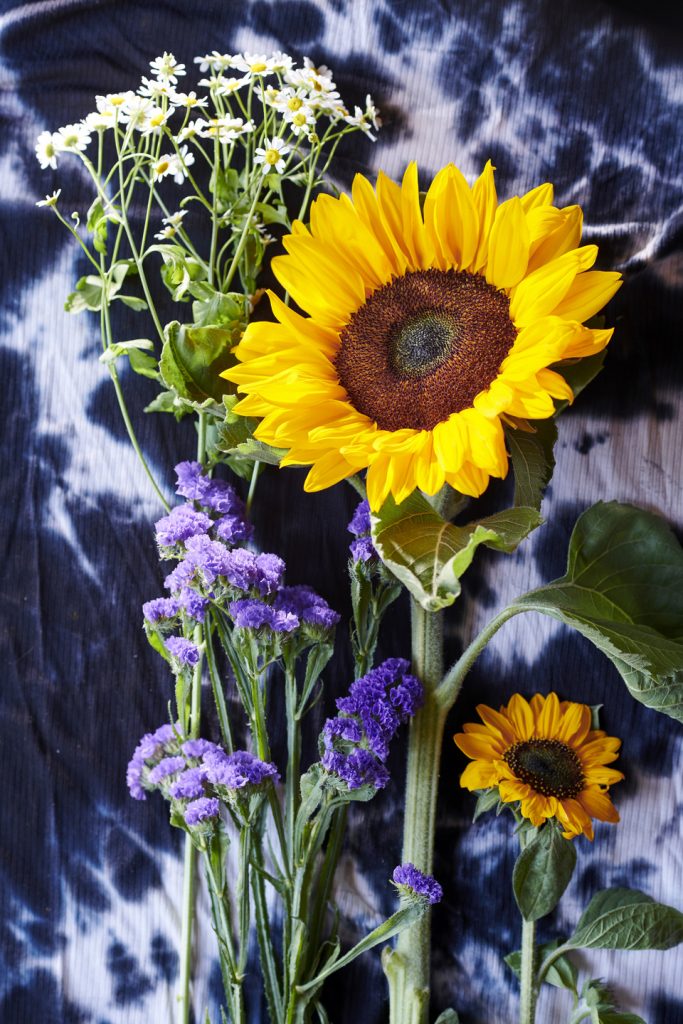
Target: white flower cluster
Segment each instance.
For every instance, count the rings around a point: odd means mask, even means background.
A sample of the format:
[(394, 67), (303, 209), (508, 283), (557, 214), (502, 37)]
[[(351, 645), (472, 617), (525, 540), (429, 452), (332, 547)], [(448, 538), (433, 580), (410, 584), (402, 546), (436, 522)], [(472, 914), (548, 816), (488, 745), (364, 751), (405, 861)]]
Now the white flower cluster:
[[(324, 116), (330, 125), (345, 124), (365, 132), (374, 141), (372, 130), (379, 126), (378, 114), (369, 95), (364, 110), (357, 106), (352, 114), (344, 105), (327, 66), (316, 67), (308, 57), (302, 67), (296, 67), (291, 57), (279, 52), (271, 55), (247, 53), (232, 55), (215, 52), (194, 59), (200, 71), (209, 74), (198, 83), (209, 91), (209, 96), (198, 96), (195, 91), (184, 92), (177, 90), (178, 79), (186, 74), (185, 66), (167, 51), (150, 62), (152, 77), (143, 77), (137, 92), (129, 91), (96, 97), (96, 109), (78, 123), (66, 125), (55, 132), (43, 131), (36, 141), (36, 154), (42, 168), (56, 168), (61, 153), (83, 153), (92, 141), (93, 134), (120, 128), (129, 141), (134, 131), (145, 137), (172, 136), (177, 144), (175, 153), (159, 157), (152, 172), (156, 180), (169, 176), (179, 185), (185, 180), (187, 169), (194, 161), (194, 155), (181, 143), (212, 138), (227, 146), (258, 129), (250, 114), (252, 98), (257, 98), (265, 117), (263, 145), (255, 149), (254, 163), (266, 173), (283, 173), (288, 155), (302, 140), (319, 141), (318, 123)], [(168, 122), (176, 113), (183, 117), (182, 126), (173, 133)], [(207, 115), (190, 119), (190, 115), (207, 109)]]

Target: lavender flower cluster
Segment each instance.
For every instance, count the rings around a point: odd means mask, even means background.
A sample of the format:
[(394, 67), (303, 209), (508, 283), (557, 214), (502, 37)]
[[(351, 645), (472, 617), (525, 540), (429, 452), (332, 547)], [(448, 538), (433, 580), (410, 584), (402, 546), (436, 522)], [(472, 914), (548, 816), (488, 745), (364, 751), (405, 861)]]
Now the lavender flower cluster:
[(432, 876), (424, 874), (411, 863), (407, 863), (394, 868), (392, 879), (398, 890), (400, 895), (406, 898), (413, 899), (417, 898), (427, 903), (433, 904), (440, 902), (443, 896), (443, 890), (441, 886)]
[(351, 791), (368, 784), (377, 789), (385, 787), (390, 777), (385, 763), (389, 753), (389, 745), (400, 725), (413, 716), (423, 703), (424, 693), (422, 685), (416, 677), (409, 673), (409, 663), (404, 659), (393, 658), (385, 661), (352, 684), (348, 696), (337, 700), (338, 716), (327, 720), (321, 736), (322, 753), (321, 764), (326, 770), (342, 779)]
[[(207, 477), (200, 463), (187, 461), (176, 465), (177, 494), (187, 499), (156, 523), (156, 537), (162, 559), (175, 558), (178, 562), (163, 584), (172, 596), (153, 599), (142, 606), (146, 623), (158, 632), (167, 633), (177, 627), (183, 616), (203, 623), (210, 601), (224, 602), (237, 628), (288, 634), (302, 627), (315, 631), (332, 629), (340, 617), (308, 586), (287, 587), (283, 585), (285, 562), (275, 554), (258, 554), (237, 545), (249, 539), (253, 530), (246, 520), (242, 501), (229, 483)], [(199, 650), (192, 640), (172, 635), (165, 638), (166, 649), (179, 668), (195, 666), (199, 659)]]
[(127, 783), (131, 796), (138, 800), (146, 800), (146, 791), (159, 790), (183, 816), (187, 825), (192, 826), (219, 816), (221, 801), (233, 805), (241, 797), (252, 795), (270, 780), (278, 780), (279, 774), (274, 764), (262, 761), (248, 751), (236, 751), (229, 754), (219, 745), (204, 739), (184, 739), (173, 725), (165, 724), (152, 733), (143, 736), (130, 761), (127, 770)]
[(369, 502), (365, 500), (359, 503), (347, 528), (348, 532), (352, 533), (355, 538), (349, 545), (351, 557), (354, 562), (367, 562), (378, 557), (371, 538), (371, 523)]

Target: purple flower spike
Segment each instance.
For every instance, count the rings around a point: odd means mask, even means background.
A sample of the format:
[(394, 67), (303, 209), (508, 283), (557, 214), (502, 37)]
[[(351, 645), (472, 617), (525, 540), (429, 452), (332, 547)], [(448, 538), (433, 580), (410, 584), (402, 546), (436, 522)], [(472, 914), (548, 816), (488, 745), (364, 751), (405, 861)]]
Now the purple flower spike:
[(206, 754), (203, 759), (204, 768), (207, 780), (213, 784), (223, 786), (232, 790), (238, 790), (248, 786), (258, 786), (268, 779), (276, 779), (280, 777), (275, 764), (262, 761), (248, 751), (237, 751), (228, 755), (221, 749)]
[(185, 759), (181, 756), (163, 758), (149, 773), (149, 782), (156, 785), (169, 776), (184, 770), (186, 766)]
[(203, 506), (221, 514), (241, 514), (244, 510), (243, 504), (232, 485), (223, 480), (205, 478), (203, 494), (198, 500)]
[(256, 599), (247, 598), (230, 603), (228, 610), (234, 621), (236, 627), (247, 629), (258, 629), (265, 626), (273, 627), (273, 611), (271, 607)]
[(352, 518), (347, 527), (348, 531), (357, 537), (370, 533), (371, 529), (371, 523), (369, 502), (364, 500), (359, 503), (355, 510)]
[(233, 545), (250, 538), (253, 533), (253, 527), (240, 516), (233, 514), (229, 514), (218, 520), (214, 523), (216, 536), (225, 543)]
[(174, 598), (157, 598), (144, 603), (142, 608), (144, 617), (148, 622), (156, 622), (162, 619), (169, 619), (175, 617), (180, 608), (180, 603)]
[(219, 813), (220, 803), (217, 798), (209, 798), (203, 797), (190, 802), (187, 806), (185, 812), (185, 820), (188, 826), (195, 825), (205, 820), (217, 817)]
[(172, 798), (177, 799), (195, 799), (204, 796), (204, 770), (200, 767), (188, 769), (182, 772), (169, 788), (169, 793)]
[(305, 624), (326, 629), (332, 628), (339, 621), (340, 616), (328, 606), (327, 602), (311, 588), (307, 586), (292, 586), (290, 587), (283, 587), (278, 591), (273, 606), (275, 610), (293, 614)]
[(201, 757), (205, 754), (211, 751), (217, 751), (222, 749), (217, 744), (202, 738), (185, 740), (181, 748), (183, 753), (188, 757)]
[(399, 892), (403, 895), (416, 897), (430, 904), (435, 904), (441, 901), (443, 894), (442, 886), (431, 876), (424, 874), (411, 863), (406, 863), (395, 868), (392, 877), (393, 882), (399, 887)]
[(156, 536), (157, 542), (161, 548), (170, 547), (176, 544), (185, 542), (191, 537), (204, 534), (212, 527), (212, 521), (209, 516), (202, 512), (198, 512), (188, 504), (175, 506), (168, 515), (157, 521), (156, 526)]
[(366, 785), (370, 785), (377, 789), (385, 788), (390, 778), (389, 773), (385, 766), (371, 751), (359, 747), (354, 749), (348, 754), (337, 752), (332, 750), (326, 751), (321, 759), (321, 764), (326, 770), (339, 776), (347, 785), (350, 791)]
[(146, 800), (146, 795), (141, 783), (142, 777), (142, 772), (145, 765), (144, 759), (134, 756), (130, 761), (127, 768), (126, 777), (127, 784), (131, 797), (142, 802)]
[(367, 562), (376, 557), (377, 553), (369, 535), (355, 539), (349, 546), (352, 560), (355, 562)]
[(167, 638), (165, 642), (168, 651), (181, 665), (186, 666), (193, 667), (197, 665), (199, 660), (199, 651), (197, 647), (193, 642), (182, 637), (172, 636)]
[(211, 482), (203, 473), (202, 465), (195, 461), (185, 461), (176, 465), (175, 469), (177, 480), (176, 493), (180, 496), (201, 502), (208, 486)]

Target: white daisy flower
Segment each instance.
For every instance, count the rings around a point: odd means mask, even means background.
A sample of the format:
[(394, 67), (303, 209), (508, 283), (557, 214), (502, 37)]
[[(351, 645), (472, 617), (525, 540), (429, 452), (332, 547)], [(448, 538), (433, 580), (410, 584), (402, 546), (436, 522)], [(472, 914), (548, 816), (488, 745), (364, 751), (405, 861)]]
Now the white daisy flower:
[(221, 117), (223, 118), (198, 119), (195, 123), (199, 135), (203, 138), (218, 138), (221, 143), (231, 143), (240, 136), (256, 129), (253, 121), (244, 122), (242, 118), (235, 118)]
[(221, 54), (214, 50), (211, 54), (195, 57), (193, 62), (198, 64), (200, 72), (204, 72), (211, 70), (215, 72), (227, 69), (234, 56), (227, 54)]
[(56, 134), (49, 131), (42, 131), (36, 141), (35, 148), (36, 156), (42, 169), (51, 168), (56, 169), (59, 149), (56, 142)]
[(154, 165), (153, 170), (153, 177), (156, 182), (164, 179), (168, 174), (172, 172), (173, 165), (172, 162), (174, 154), (166, 154), (159, 158)]
[(96, 96), (96, 103), (97, 111), (102, 114), (118, 114), (135, 95), (131, 90), (121, 93), (116, 93)]
[(61, 193), (61, 189), (58, 189), (50, 195), (47, 195), (43, 200), (36, 202), (36, 207), (52, 207), (56, 206), (58, 200)]
[(150, 66), (156, 78), (175, 84), (177, 81), (177, 77), (185, 75), (185, 65), (177, 62), (173, 54), (164, 51), (163, 55), (154, 59), (150, 62)]
[(153, 106), (147, 111), (139, 125), (140, 129), (144, 135), (154, 134), (158, 134), (173, 112), (172, 110), (164, 110), (157, 106)]
[(171, 103), (175, 103), (176, 92), (172, 83), (167, 80), (161, 80), (151, 79), (142, 76), (141, 84), (137, 91), (138, 95), (155, 100), (165, 97)]
[(206, 122), (202, 118), (198, 118), (189, 122), (186, 126), (181, 129), (177, 136), (177, 141), (180, 142), (193, 139), (197, 137), (202, 137), (201, 134), (203, 126)]
[[(181, 226), (182, 221), (187, 215), (188, 211), (184, 209), (176, 212), (163, 218), (162, 219), (162, 223), (168, 226), (177, 228)], [(189, 161), (190, 163), (194, 161)]]
[(176, 93), (174, 101), (177, 106), (189, 109), (198, 108), (203, 108), (208, 106), (208, 101), (205, 97), (199, 98), (194, 90), (188, 93), (184, 93), (180, 92)]
[(81, 122), (76, 124), (69, 124), (58, 129), (54, 139), (56, 147), (59, 151), (69, 151), (73, 152), (84, 151), (91, 142), (91, 137), (89, 127)]
[(376, 141), (376, 136), (372, 134), (371, 128), (378, 129), (381, 123), (378, 115), (378, 111), (372, 102), (369, 93), (366, 97), (366, 106), (365, 110), (361, 110), (360, 106), (356, 106), (353, 115), (346, 113), (343, 119), (349, 124), (362, 130), (372, 141)]
[(174, 238), (181, 226), (183, 218), (187, 215), (187, 210), (182, 210), (161, 219), (164, 226), (154, 237), (159, 240), (162, 241)]
[(194, 155), (187, 146), (181, 146), (179, 152), (172, 155), (170, 159), (170, 168), (169, 172), (173, 177), (175, 183), (179, 185), (183, 183), (187, 177), (187, 168), (191, 166), (195, 163), (195, 159)]
[(260, 87), (256, 90), (260, 100), (269, 106), (277, 107), (278, 101), (282, 95), (282, 91), (272, 84), (268, 85), (261, 83)]
[(294, 135), (298, 136), (301, 134), (308, 136), (315, 125), (316, 121), (315, 116), (309, 107), (303, 107), (294, 113), (288, 112), (284, 113), (284, 120), (289, 126)]
[(262, 170), (264, 174), (274, 172), (281, 174), (284, 170), (286, 162), (284, 158), (291, 151), (291, 147), (286, 145), (284, 139), (275, 137), (273, 139), (264, 139), (264, 146), (257, 148), (255, 152), (254, 163), (262, 165)]
[(251, 81), (251, 76), (247, 74), (240, 78), (231, 77), (226, 79), (222, 74), (217, 74), (200, 80), (198, 84), (208, 89), (216, 95), (223, 96), (232, 94), (240, 89)]
[(91, 131), (106, 130), (115, 126), (117, 120), (118, 114), (115, 109), (111, 108), (103, 111), (95, 111), (88, 114), (83, 120), (83, 124)]
[(277, 58), (269, 58), (264, 54), (253, 54), (246, 52), (243, 54), (238, 54), (233, 57), (230, 63), (230, 67), (255, 75), (265, 75), (273, 73), (279, 66)]
[(140, 128), (146, 121), (155, 107), (153, 103), (149, 98), (137, 96), (134, 93), (121, 108), (120, 121), (129, 123), (133, 128)]

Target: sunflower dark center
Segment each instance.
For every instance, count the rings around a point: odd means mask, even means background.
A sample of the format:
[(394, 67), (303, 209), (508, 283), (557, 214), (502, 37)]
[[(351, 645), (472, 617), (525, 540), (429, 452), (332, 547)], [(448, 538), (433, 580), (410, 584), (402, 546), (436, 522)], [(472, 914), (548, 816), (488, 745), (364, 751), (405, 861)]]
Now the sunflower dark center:
[(470, 407), (478, 393), (489, 388), (518, 333), (509, 316), (509, 299), (480, 276), (458, 271), (430, 270), (407, 273), (372, 293), (343, 328), (335, 364), (339, 378), (355, 408), (388, 431), (409, 428), (429, 430), (454, 413)]
[(514, 745), (505, 752), (504, 759), (518, 779), (528, 784), (537, 792), (545, 796), (553, 796), (560, 798), (576, 797), (583, 790), (585, 781), (579, 758), (574, 750), (560, 740), (532, 739)]

